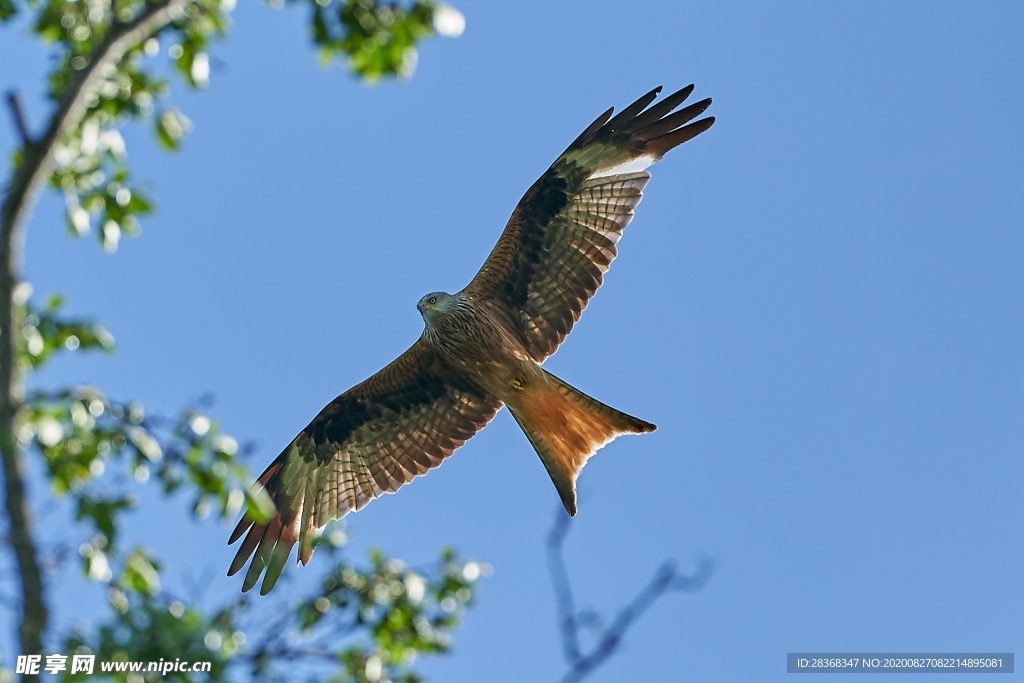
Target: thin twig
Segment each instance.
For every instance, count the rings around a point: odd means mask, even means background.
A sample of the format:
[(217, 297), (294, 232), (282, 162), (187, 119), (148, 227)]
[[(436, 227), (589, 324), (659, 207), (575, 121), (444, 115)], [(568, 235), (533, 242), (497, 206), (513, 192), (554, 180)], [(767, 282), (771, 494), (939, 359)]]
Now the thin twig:
[(582, 626), (599, 624), (599, 618), (591, 611), (577, 613), (564, 560), (564, 543), (569, 527), (568, 519), (560, 508), (556, 512), (556, 520), (546, 540), (548, 563), (556, 598), (559, 627), (563, 648), (570, 670), (564, 678), (565, 683), (577, 683), (604, 663), (619, 647), (627, 631), (649, 608), (654, 602), (669, 592), (694, 592), (703, 588), (713, 572), (713, 562), (708, 558), (702, 559), (693, 575), (680, 574), (672, 561), (663, 563), (649, 582), (626, 607), (619, 612), (609, 626), (601, 629), (597, 644), (586, 655), (581, 651), (579, 633)]
[(24, 111), (21, 100), (17, 93), (12, 90), (7, 92), (6, 97), (7, 103), (10, 110), (13, 122), (23, 148), (32, 145), (32, 140), (28, 132)]
[(580, 651), (574, 599), (562, 550), (569, 526), (569, 517), (564, 514), (562, 510), (556, 510), (556, 518), (547, 538), (547, 552), (548, 565), (554, 589), (557, 606), (559, 628), (563, 650), (568, 661), (573, 662), (580, 660)]

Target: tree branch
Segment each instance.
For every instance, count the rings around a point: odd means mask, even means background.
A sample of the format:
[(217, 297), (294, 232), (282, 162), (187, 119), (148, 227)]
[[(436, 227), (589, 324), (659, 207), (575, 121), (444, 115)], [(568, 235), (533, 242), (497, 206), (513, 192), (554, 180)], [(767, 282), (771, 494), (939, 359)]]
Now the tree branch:
[(564, 543), (569, 527), (569, 519), (560, 508), (556, 512), (556, 518), (546, 542), (548, 563), (556, 599), (559, 627), (564, 653), (571, 668), (564, 679), (564, 683), (578, 683), (600, 666), (617, 650), (629, 628), (641, 617), (654, 602), (669, 592), (694, 592), (704, 588), (713, 572), (713, 561), (703, 557), (693, 575), (680, 574), (672, 561), (663, 563), (650, 581), (627, 606), (619, 612), (609, 626), (601, 630), (597, 644), (585, 655), (580, 647), (579, 631), (582, 625), (599, 622), (593, 612), (577, 613), (564, 558)]
[(15, 432), (21, 396), (21, 384), (16, 365), (18, 341), (24, 302), (16, 300), (22, 247), (22, 233), (39, 191), (53, 170), (55, 151), (62, 136), (80, 125), (88, 110), (90, 98), (106, 73), (123, 60), (130, 50), (181, 16), (190, 0), (165, 0), (147, 6), (132, 21), (122, 24), (114, 23), (109, 33), (90, 58), (88, 65), (75, 75), (62, 95), (43, 135), (34, 141), (26, 133), (23, 117), (16, 113), (15, 118), (23, 141), (22, 157), (0, 206), (0, 443), (5, 483), (5, 507), (11, 526), (10, 536), (21, 580), (22, 621), (19, 631), (21, 654), (42, 653), (42, 637), (46, 627), (47, 617), (38, 553), (32, 537), (24, 487), (22, 463)]

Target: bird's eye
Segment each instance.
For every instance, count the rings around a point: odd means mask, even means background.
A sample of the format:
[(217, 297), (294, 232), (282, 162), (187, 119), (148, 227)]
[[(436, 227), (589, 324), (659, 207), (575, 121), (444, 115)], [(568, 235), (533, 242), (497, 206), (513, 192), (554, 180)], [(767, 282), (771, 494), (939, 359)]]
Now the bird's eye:
[(428, 304), (429, 304), (433, 305), (437, 303), (437, 297), (432, 296), (428, 298)]

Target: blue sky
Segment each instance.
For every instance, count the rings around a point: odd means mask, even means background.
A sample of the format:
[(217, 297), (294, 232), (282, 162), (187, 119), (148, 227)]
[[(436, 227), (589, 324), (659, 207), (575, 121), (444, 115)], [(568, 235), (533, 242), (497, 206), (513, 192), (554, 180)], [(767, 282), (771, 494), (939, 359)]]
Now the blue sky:
[[(212, 412), (228, 432), (258, 448), (252, 467), (260, 470), (326, 402), (398, 355), (422, 330), (415, 303), (426, 291), (460, 289), (479, 267), (522, 193), (593, 118), (611, 104), (620, 108), (659, 83), (671, 90), (695, 81), (697, 98), (714, 97), (715, 127), (659, 163), (605, 285), (548, 368), (596, 398), (660, 425), (654, 435), (621, 438), (592, 459), (580, 480), (580, 514), (573, 520), (566, 555), (578, 601), (611, 617), (668, 557), (688, 570), (705, 554), (718, 564), (710, 585), (699, 594), (667, 596), (630, 632), (622, 651), (591, 680), (783, 681), (788, 651), (1019, 651), (1024, 630), (1024, 317), (1019, 313), (1024, 293), (1024, 94), (1024, 7), (1017, 3), (756, 3), (465, 2), (466, 34), (426, 44), (411, 82), (364, 87), (337, 70), (317, 68), (301, 12), (243, 3), (228, 41), (216, 49), (209, 91), (173, 95), (195, 126), (181, 154), (165, 156), (138, 130), (127, 134), (134, 171), (158, 199), (160, 211), (114, 257), (65, 236), (57, 200), (44, 199), (29, 229), (25, 272), (39, 293), (65, 292), (72, 313), (97, 315), (118, 338), (116, 357), (56, 362), (44, 380), (98, 383), (114, 396), (141, 398), (151, 410), (169, 412), (209, 391), (217, 398)], [(347, 519), (355, 557), (374, 546), (415, 563), (431, 559), (444, 543), (494, 566), (456, 639), (454, 655), (422, 663), (432, 681), (554, 680), (564, 672), (542, 542), (560, 503), (537, 457), (505, 412), (437, 471)], [(232, 599), (241, 581), (222, 576), (232, 556), (225, 526), (193, 523), (148, 502), (128, 532), (167, 557), (169, 588), (202, 581), (211, 601)], [(0, 81), (25, 93), (34, 122), (46, 112), (38, 93), (45, 54), (16, 30), (0, 39)], [(58, 623), (71, 624), (96, 597), (77, 589), (59, 592)], [(317, 574), (294, 570), (286, 591)], [(2, 125), (0, 153), (12, 147), (11, 126)]]

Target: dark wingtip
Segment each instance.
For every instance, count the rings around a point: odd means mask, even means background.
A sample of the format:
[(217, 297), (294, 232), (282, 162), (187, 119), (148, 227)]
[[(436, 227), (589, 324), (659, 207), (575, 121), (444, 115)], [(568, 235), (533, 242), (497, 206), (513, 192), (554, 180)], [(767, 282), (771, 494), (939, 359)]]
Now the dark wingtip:
[(260, 575), (258, 574), (254, 577), (250, 578), (250, 574), (252, 574), (251, 567), (249, 574), (248, 572), (243, 582), (241, 589), (241, 593), (246, 593), (250, 591), (256, 584)]
[(233, 559), (227, 573), (228, 576), (232, 576), (239, 572), (245, 565), (245, 563), (248, 558), (248, 554), (243, 556), (240, 549), (239, 551)]
[(596, 119), (571, 143), (565, 152), (577, 146), (584, 144), (606, 124), (611, 118), (614, 112), (614, 107), (610, 107)]
[(272, 552), (266, 567), (266, 572), (260, 590), (260, 595), (266, 595), (273, 589), (281, 575), (284, 567), (290, 554), (292, 545), (288, 542), (283, 543), (279, 540), (277, 545)]
[(712, 103), (712, 98), (705, 98), (705, 99), (691, 105), (694, 116), (698, 115), (704, 111), (709, 108)]
[(674, 109), (691, 95), (695, 88), (695, 84), (692, 83), (666, 96), (661, 105), (665, 110), (662, 115)]
[(232, 545), (234, 543), (241, 537), (243, 533), (251, 527), (254, 522), (248, 518), (248, 515), (244, 515), (243, 517), (236, 526), (229, 537), (228, 541), (228, 545)]
[(610, 130), (616, 130), (627, 124), (639, 115), (654, 101), (662, 89), (662, 86), (658, 86), (647, 93), (625, 108), (617, 115), (606, 123)]
[(715, 117), (708, 117), (694, 122), (654, 139), (647, 143), (646, 149), (651, 150), (660, 157), (672, 149), (690, 140), (709, 129), (715, 122)]

